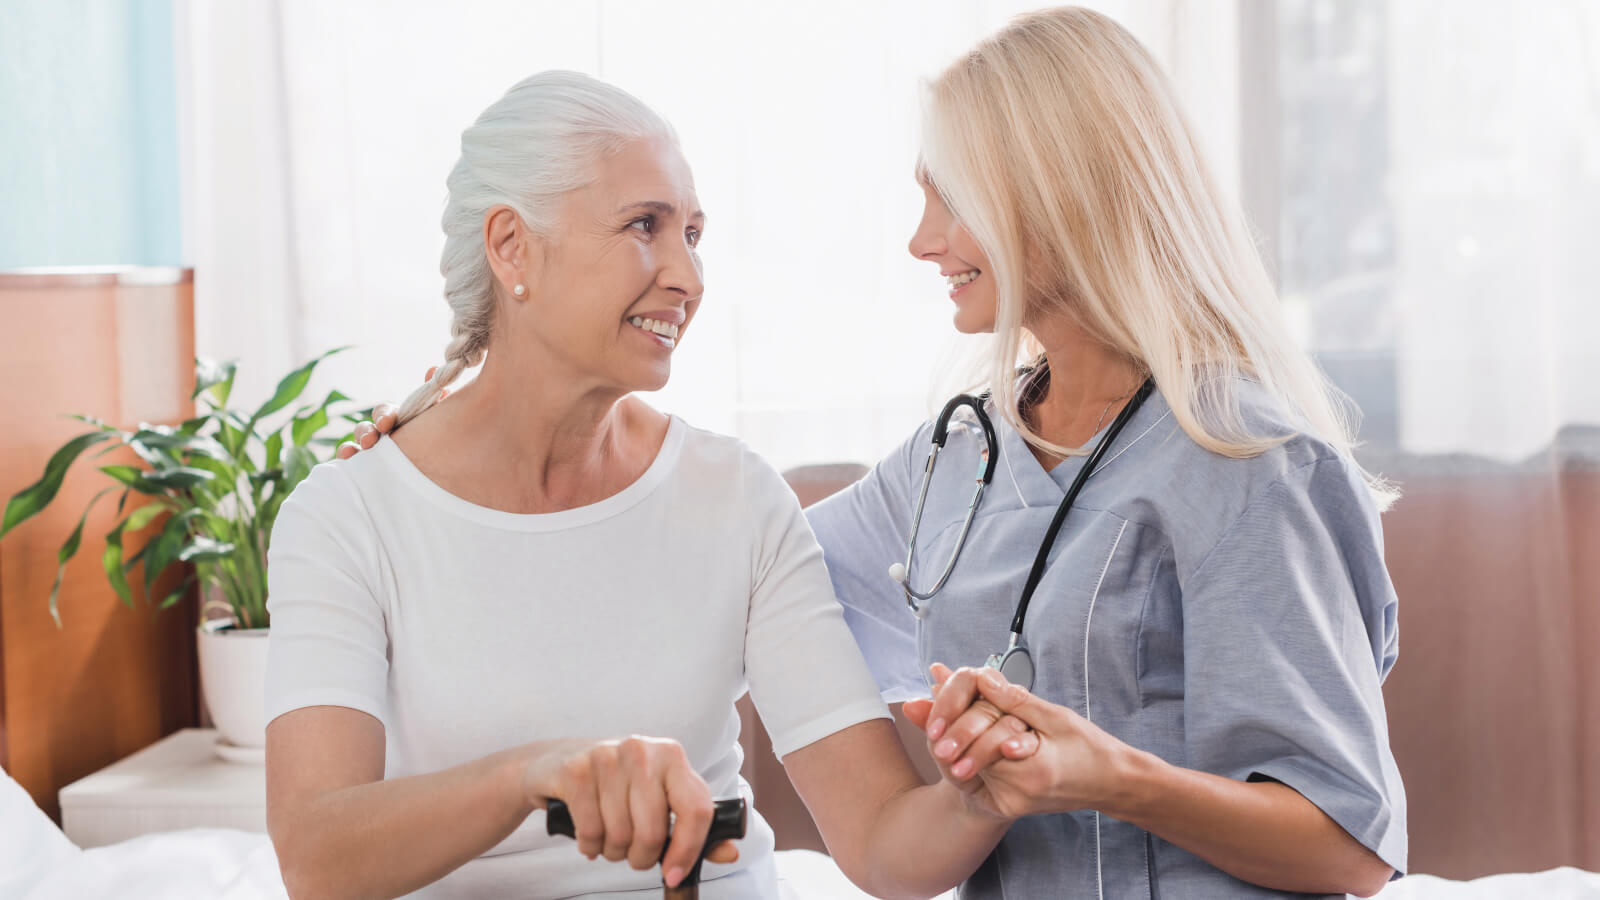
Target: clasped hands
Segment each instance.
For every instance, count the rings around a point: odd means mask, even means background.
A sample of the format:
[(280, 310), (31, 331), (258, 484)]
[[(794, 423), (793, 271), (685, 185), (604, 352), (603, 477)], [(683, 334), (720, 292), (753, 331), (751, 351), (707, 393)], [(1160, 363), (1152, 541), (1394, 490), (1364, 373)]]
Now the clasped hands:
[(1009, 684), (996, 669), (964, 667), (955, 671), (937, 663), (929, 669), (933, 677), (932, 698), (907, 701), (903, 708), (908, 719), (926, 733), (930, 752), (944, 779), (962, 791), (972, 808), (1002, 819), (1085, 809), (1104, 809), (1115, 802), (1130, 748), (1071, 709), (1044, 701), (1019, 685)]

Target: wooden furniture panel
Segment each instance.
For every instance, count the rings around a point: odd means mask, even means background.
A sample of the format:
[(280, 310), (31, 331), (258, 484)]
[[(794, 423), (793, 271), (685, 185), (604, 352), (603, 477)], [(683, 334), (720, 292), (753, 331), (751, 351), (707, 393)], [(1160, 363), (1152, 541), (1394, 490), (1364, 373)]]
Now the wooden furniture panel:
[(1400, 599), (1400, 657), (1384, 688), (1394, 754), (1408, 792), (1411, 870), (1461, 880), (1510, 871), (1538, 871), (1565, 865), (1600, 870), (1600, 641), (1600, 473), (1568, 466), (1565, 470), (1494, 471), (1401, 478), (1405, 496), (1384, 519), (1388, 566)]
[[(58, 550), (92, 495), (111, 482), (92, 466), (134, 460), (115, 453), (89, 464), (95, 447), (81, 458), (46, 512), (15, 529), (0, 546), (0, 762), (47, 813), (57, 818), (59, 788), (196, 721), (195, 606), (192, 598), (162, 613), (145, 604), (136, 584), (134, 609), (125, 608), (108, 586), (100, 562), (104, 535), (116, 521), (113, 493), (89, 516), (79, 554), (68, 566), (59, 597), (62, 627), (58, 629), (46, 609)], [(0, 382), (6, 385), (0, 441), (0, 496), (7, 498), (36, 480), (54, 449), (89, 426), (64, 417), (67, 413), (92, 413), (125, 428), (143, 421), (173, 424), (192, 414), (193, 305), (191, 272), (174, 268), (0, 272)], [(130, 536), (129, 555), (142, 541)]]

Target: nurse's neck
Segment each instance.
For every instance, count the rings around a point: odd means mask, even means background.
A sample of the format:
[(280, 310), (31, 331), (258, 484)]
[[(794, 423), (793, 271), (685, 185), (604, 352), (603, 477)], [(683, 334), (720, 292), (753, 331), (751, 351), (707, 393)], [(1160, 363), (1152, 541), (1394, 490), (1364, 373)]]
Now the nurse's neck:
[[(1050, 376), (1043, 394), (1021, 411), (1028, 424), (1049, 442), (1068, 447), (1084, 447), (1108, 423), (1113, 420), (1142, 382), (1140, 370), (1134, 361), (1112, 348), (1090, 337), (1078, 324), (1069, 320), (1039, 323), (1029, 329), (1044, 348)], [(1064, 458), (1033, 446), (1033, 453), (1048, 470)]]

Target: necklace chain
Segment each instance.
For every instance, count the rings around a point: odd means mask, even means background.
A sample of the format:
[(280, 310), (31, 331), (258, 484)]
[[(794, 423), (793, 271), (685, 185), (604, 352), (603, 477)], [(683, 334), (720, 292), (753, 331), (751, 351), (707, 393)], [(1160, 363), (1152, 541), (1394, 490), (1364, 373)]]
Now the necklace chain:
[(1124, 394), (1111, 400), (1106, 406), (1098, 420), (1094, 429), (1094, 433), (1099, 433), (1104, 422), (1112, 407), (1120, 402), (1125, 400), (1130, 397), (1139, 388), (1137, 386)]

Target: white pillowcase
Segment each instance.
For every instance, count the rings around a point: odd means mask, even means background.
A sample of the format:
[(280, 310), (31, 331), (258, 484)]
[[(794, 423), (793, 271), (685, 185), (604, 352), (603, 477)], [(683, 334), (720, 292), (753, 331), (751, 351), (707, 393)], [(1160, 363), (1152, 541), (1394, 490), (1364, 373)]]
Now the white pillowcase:
[(0, 841), (0, 897), (12, 898), (25, 896), (55, 870), (82, 853), (36, 805), (29, 794), (4, 770), (0, 770), (0, 835), (5, 835)]

